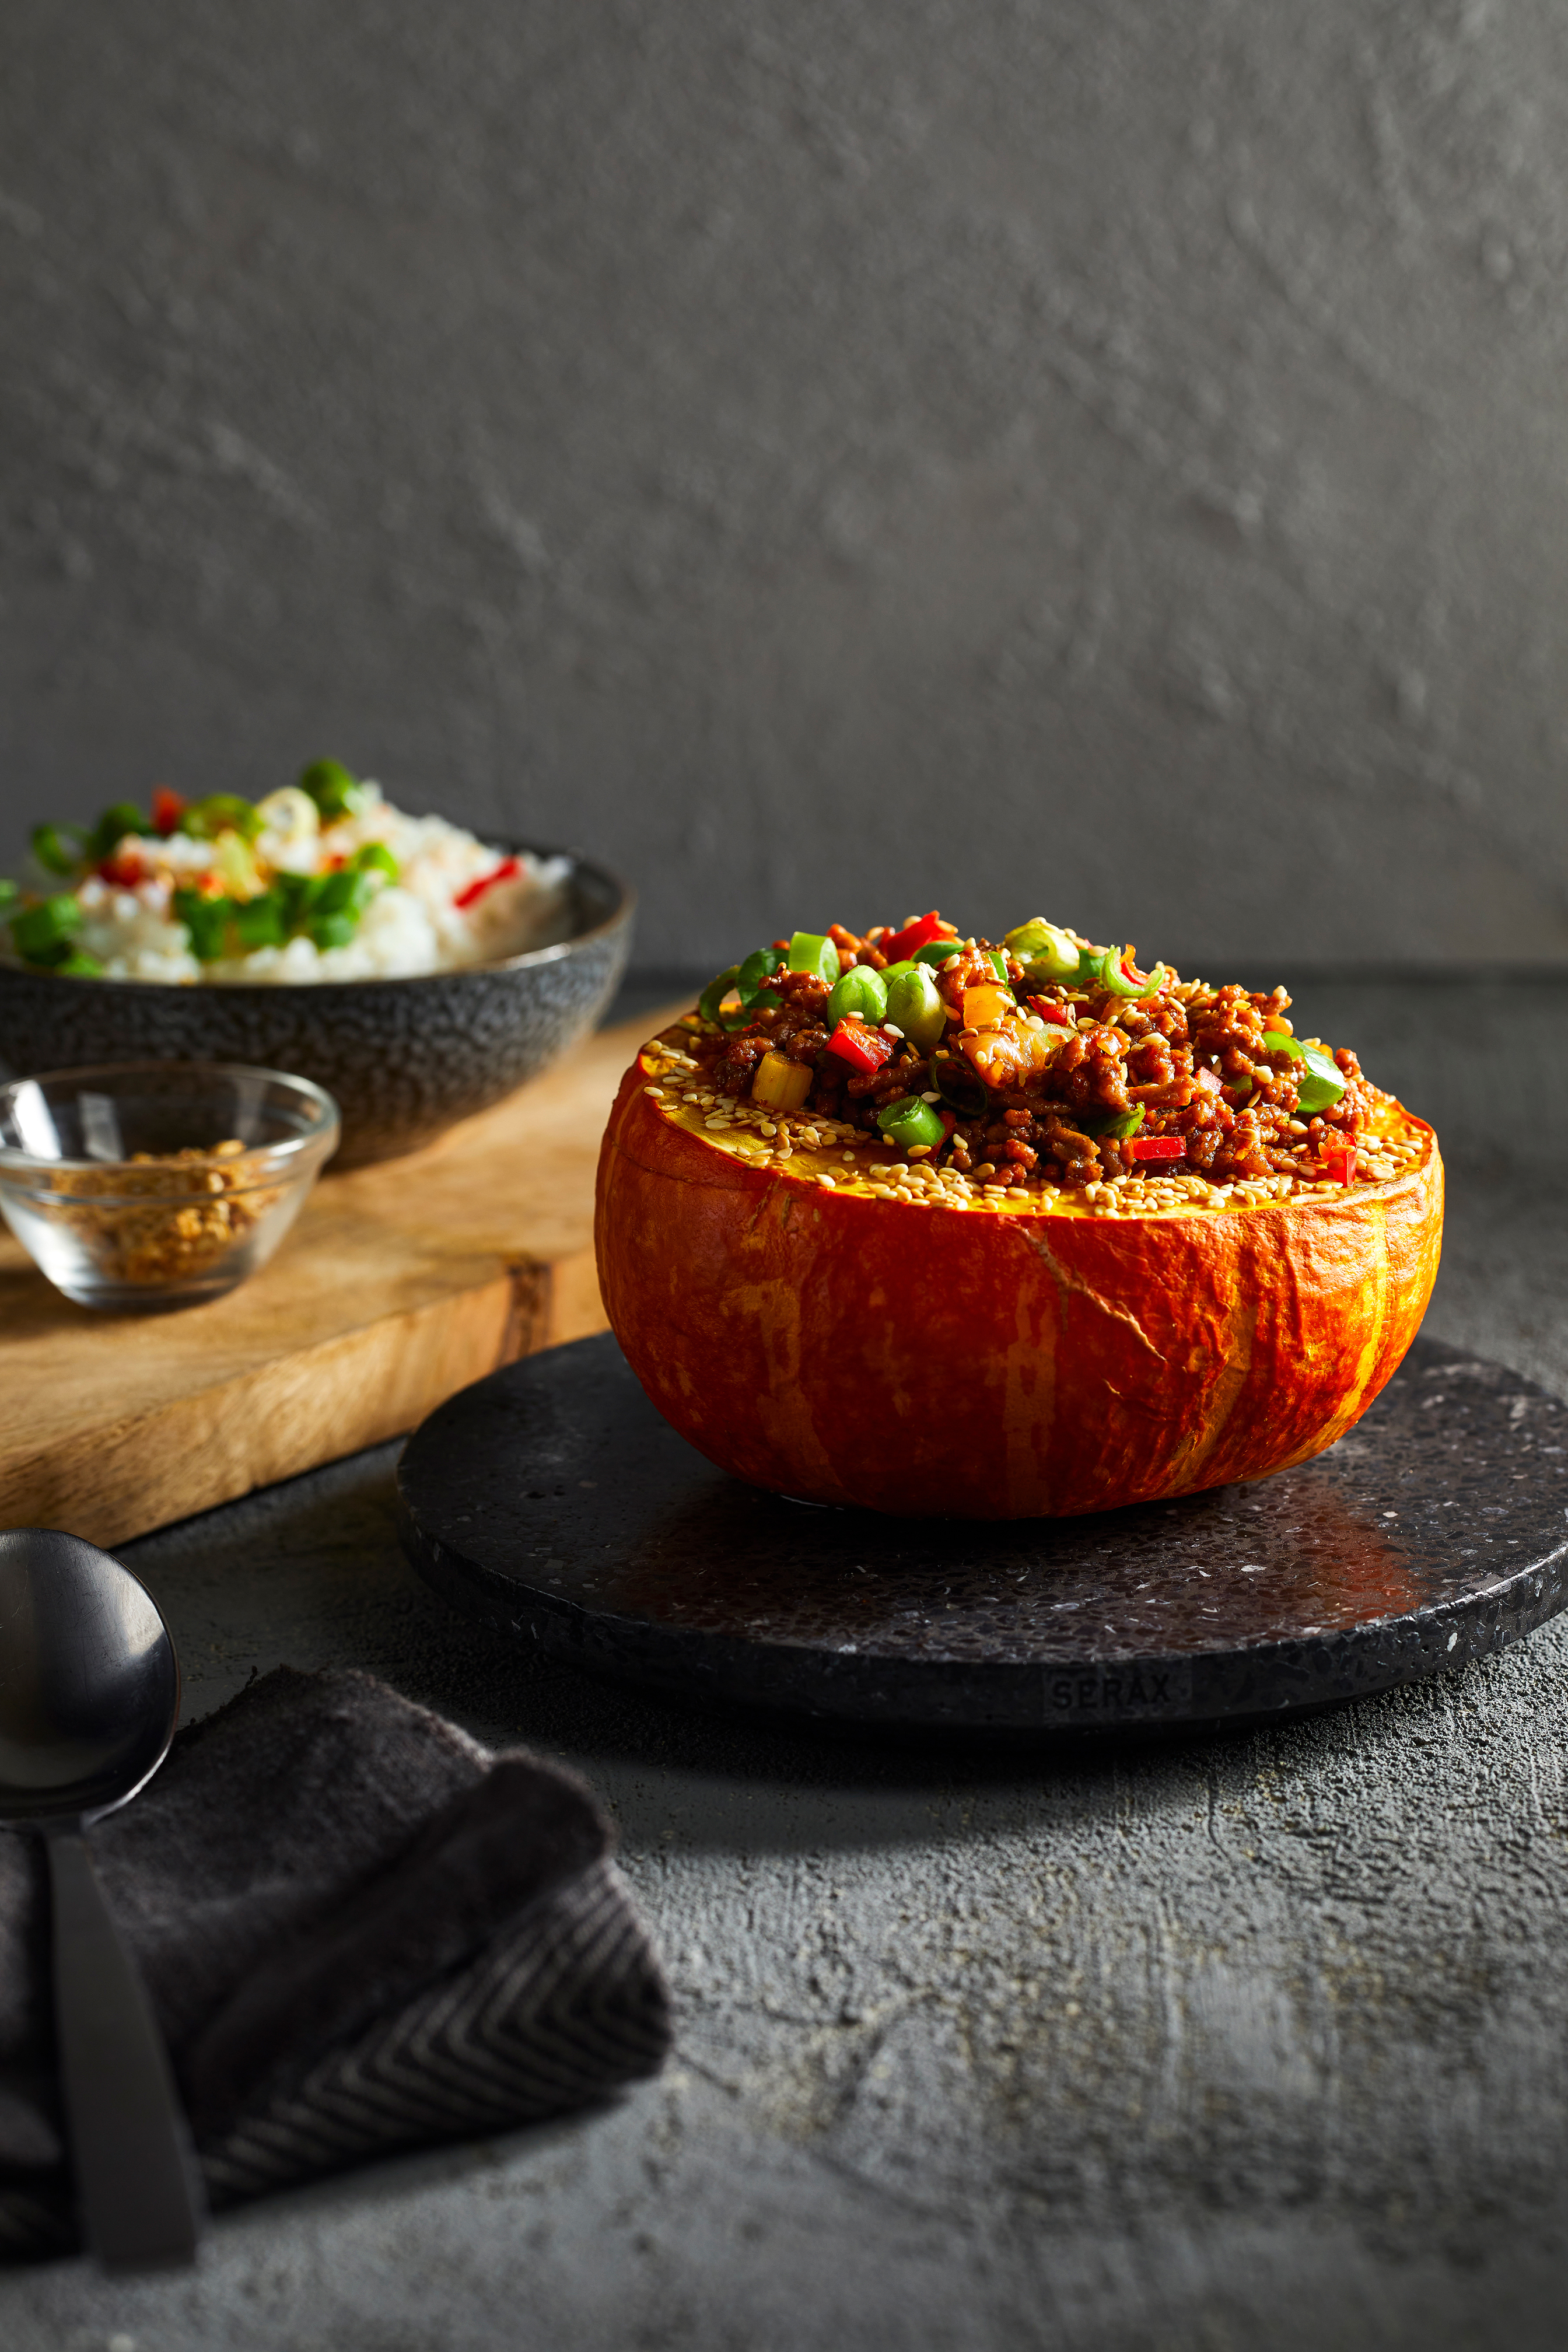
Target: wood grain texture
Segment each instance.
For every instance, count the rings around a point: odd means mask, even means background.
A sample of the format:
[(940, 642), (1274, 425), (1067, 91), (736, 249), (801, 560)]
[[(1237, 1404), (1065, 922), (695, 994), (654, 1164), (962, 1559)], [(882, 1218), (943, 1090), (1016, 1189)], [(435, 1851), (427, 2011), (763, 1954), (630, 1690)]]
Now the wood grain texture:
[(617, 1082), (637, 1045), (668, 1015), (652, 1014), (593, 1037), (562, 1066), (411, 1159), (321, 1180), (272, 1265), (228, 1297), (172, 1316), (104, 1317), (61, 1298), (7, 1233), (0, 1240), (0, 1524), (59, 1526), (110, 1545), (408, 1430), (451, 1391), (521, 1355), (605, 1328), (592, 1256), (593, 1186), (599, 1140)]

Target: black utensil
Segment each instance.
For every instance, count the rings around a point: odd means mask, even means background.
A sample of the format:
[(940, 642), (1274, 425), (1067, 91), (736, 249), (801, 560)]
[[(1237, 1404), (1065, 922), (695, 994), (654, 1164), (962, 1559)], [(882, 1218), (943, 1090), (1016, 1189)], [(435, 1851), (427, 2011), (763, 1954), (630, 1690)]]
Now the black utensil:
[(108, 1907), (83, 1831), (134, 1796), (166, 1757), (178, 1718), (181, 1683), (173, 1642), (151, 1595), (132, 1574), (95, 1546), (63, 1531), (0, 1530), (0, 1826), (37, 1831), (47, 1842), (52, 1893), (54, 1992), (62, 2081), (85, 2241), (107, 2267), (137, 2268), (191, 2262), (199, 2234), (202, 2202), (169, 2060), (143, 1985)]

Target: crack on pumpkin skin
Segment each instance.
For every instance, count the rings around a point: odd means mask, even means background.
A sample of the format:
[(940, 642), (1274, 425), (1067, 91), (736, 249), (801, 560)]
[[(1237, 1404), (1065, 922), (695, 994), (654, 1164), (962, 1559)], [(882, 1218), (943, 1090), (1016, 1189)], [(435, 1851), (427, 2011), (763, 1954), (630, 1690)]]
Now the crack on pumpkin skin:
[(1044, 1239), (1024, 1228), (1020, 1237), (1042, 1260), (1061, 1293), (1064, 1310), (1067, 1292), (1079, 1294), (1103, 1313), (1127, 1325), (1156, 1361), (1164, 1364), (1167, 1360), (1152, 1344), (1135, 1314), (1110, 1300), (1079, 1275), (1062, 1266)]
[(1181, 1446), (1172, 1468), (1174, 1476), (1184, 1482), (1184, 1487), (1172, 1486), (1172, 1492), (1184, 1491), (1189, 1484), (1194, 1490), (1206, 1483), (1201, 1475), (1226, 1435), (1237, 1402), (1246, 1390), (1250, 1377), (1258, 1320), (1258, 1301), (1255, 1295), (1243, 1295), (1238, 1287), (1225, 1324), (1225, 1344), (1219, 1354), (1219, 1369), (1206, 1391), (1201, 1436), (1195, 1444)]

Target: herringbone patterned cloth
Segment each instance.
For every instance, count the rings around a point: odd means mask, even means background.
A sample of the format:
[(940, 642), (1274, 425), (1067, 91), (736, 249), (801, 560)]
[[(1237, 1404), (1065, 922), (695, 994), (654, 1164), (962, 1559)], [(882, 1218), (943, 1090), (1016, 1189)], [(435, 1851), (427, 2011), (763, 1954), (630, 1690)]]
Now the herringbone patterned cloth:
[[(657, 2071), (669, 2043), (668, 1998), (646, 1932), (608, 1855), (609, 1832), (589, 1792), (571, 1776), (525, 1755), (489, 1756), (464, 1735), (364, 1675), (276, 1671), (180, 1738), (159, 1775), (133, 1805), (90, 1833), (100, 1875), (141, 1964), (171, 2049), (215, 2207), (398, 2149), (509, 2128), (578, 2106)], [(60, 2252), (75, 2242), (54, 2078), (43, 1856), (35, 1841), (0, 1832), (0, 2255)]]

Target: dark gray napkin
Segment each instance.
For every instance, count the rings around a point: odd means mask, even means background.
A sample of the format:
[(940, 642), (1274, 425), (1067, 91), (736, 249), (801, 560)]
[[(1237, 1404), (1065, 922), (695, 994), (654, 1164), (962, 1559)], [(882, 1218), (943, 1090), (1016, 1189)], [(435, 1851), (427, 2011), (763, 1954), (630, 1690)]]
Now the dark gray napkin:
[[(610, 1832), (589, 1791), (569, 1774), (521, 1753), (491, 1757), (459, 1731), (360, 1673), (302, 1674), (282, 1667), (183, 1735), (142, 1796), (89, 1833), (104, 1887), (144, 1974), (186, 2104), (211, 2201), (216, 2207), (368, 2158), (455, 2137), (499, 2131), (577, 2106), (658, 2070), (670, 2041), (668, 1995), (646, 1932), (609, 1857)], [(38, 1840), (0, 1832), (0, 2256), (60, 2252), (76, 2242), (58, 2099), (49, 1995), (46, 1863)]]

